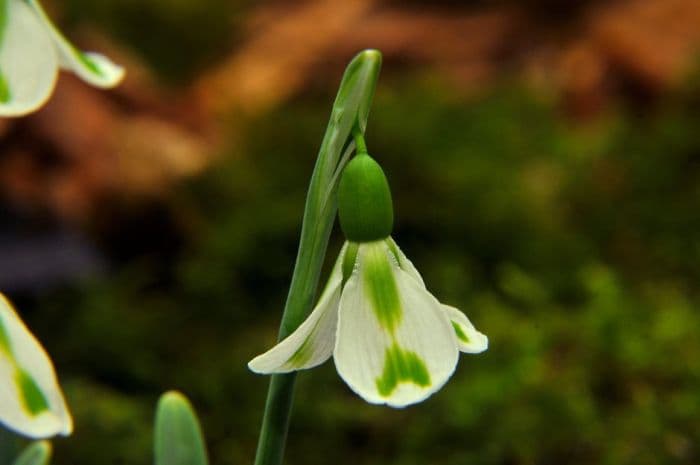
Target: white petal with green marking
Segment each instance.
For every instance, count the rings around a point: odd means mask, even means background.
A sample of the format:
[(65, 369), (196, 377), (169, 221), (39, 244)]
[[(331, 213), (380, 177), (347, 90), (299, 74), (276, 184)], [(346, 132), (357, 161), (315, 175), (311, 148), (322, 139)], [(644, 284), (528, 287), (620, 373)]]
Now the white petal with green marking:
[(54, 45), (39, 19), (25, 2), (17, 0), (0, 0), (1, 13), (0, 20), (0, 116), (20, 116), (34, 111), (46, 102), (55, 86), (58, 70), (57, 58)]
[(424, 281), (422, 277), (416, 268), (394, 241), (392, 237), (385, 239), (390, 250), (396, 259), (399, 265), (399, 267), (418, 282), (419, 282), (421, 286), (425, 287)]
[(317, 305), (306, 320), (290, 335), (271, 349), (249, 362), (248, 366), (253, 372), (265, 374), (283, 373), (315, 367), (326, 361), (332, 354), (335, 342), (338, 307), (341, 293), (342, 273), (342, 267), (346, 246), (341, 252), (337, 260), (326, 287), (321, 296)]
[(56, 378), (52, 363), (41, 345), (26, 327), (8, 301), (0, 293), (0, 423), (21, 434), (34, 438), (44, 438), (56, 435), (69, 435), (73, 428), (72, 421)]
[[(464, 313), (457, 309), (443, 304), (442, 307), (448, 314), (452, 322), (459, 345), (460, 351), (473, 354), (485, 351), (488, 347), (488, 338), (476, 329)], [(399, 263), (400, 268), (417, 281), (421, 286), (426, 287), (420, 274), (413, 264), (401, 250), (392, 238), (387, 238), (387, 244)]]
[(91, 52), (83, 52), (72, 45), (52, 23), (37, 0), (24, 0), (29, 4), (43, 24), (45, 29), (53, 38), (59, 57), (60, 66), (75, 73), (82, 79), (90, 84), (98, 87), (107, 88), (115, 86), (123, 79), (125, 72), (123, 68), (115, 64), (103, 55)]
[(488, 349), (488, 337), (476, 329), (465, 314), (456, 308), (443, 304), (442, 307), (450, 319), (456, 334), (460, 351), (474, 354), (483, 352)]
[(370, 403), (385, 404), (395, 407), (403, 407), (423, 400), (442, 387), (454, 371), (458, 358), (456, 337), (450, 321), (440, 304), (416, 279), (400, 268), (393, 252), (385, 241), (360, 244), (357, 256), (357, 266), (345, 285), (341, 296), (334, 358), (339, 374), (354, 391)]

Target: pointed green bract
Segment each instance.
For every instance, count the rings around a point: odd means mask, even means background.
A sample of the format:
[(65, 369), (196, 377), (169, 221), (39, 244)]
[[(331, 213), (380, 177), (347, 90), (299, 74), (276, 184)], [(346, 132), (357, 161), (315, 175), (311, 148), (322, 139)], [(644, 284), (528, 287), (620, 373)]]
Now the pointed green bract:
[(51, 443), (47, 441), (36, 441), (25, 448), (13, 463), (13, 465), (48, 465), (49, 461), (51, 457), (52, 449)]
[(15, 382), (22, 397), (23, 404), (26, 411), (30, 413), (32, 416), (36, 416), (49, 409), (49, 405), (47, 399), (35, 380), (28, 372), (23, 369), (18, 367), (15, 373)]
[(375, 315), (381, 326), (389, 332), (393, 332), (401, 320), (402, 316), (401, 302), (393, 271), (382, 241), (369, 244), (363, 244), (362, 246), (365, 271), (364, 276), (364, 285)]
[(200, 426), (193, 408), (185, 396), (177, 392), (172, 391), (163, 395), (159, 401), (156, 414), (155, 425), (155, 465), (208, 465), (207, 454)]
[(384, 397), (389, 397), (399, 384), (404, 383), (412, 383), (422, 387), (430, 386), (430, 376), (428, 370), (424, 361), (414, 352), (403, 350), (398, 345), (394, 345), (386, 350), (383, 373), (381, 377), (376, 380), (378, 392)]

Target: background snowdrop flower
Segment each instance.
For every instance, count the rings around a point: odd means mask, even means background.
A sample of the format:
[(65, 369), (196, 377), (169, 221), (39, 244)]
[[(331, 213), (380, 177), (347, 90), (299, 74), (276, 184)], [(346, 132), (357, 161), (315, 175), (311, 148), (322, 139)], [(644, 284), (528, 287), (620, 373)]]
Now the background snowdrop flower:
[(90, 84), (102, 88), (113, 87), (121, 81), (124, 75), (124, 69), (100, 54), (80, 51), (71, 44), (52, 23), (37, 0), (0, 0), (0, 116), (20, 116), (35, 111), (47, 101), (54, 88), (59, 68), (71, 71)]
[(352, 390), (370, 403), (402, 407), (424, 400), (443, 386), (455, 370), (459, 352), (478, 353), (488, 349), (488, 338), (474, 328), (464, 313), (452, 307), (440, 303), (427, 289), (419, 273), (390, 237), (393, 226), (393, 211), (390, 190), (381, 167), (367, 153), (360, 153), (345, 168), (339, 186), (339, 214), (341, 226), (349, 242), (343, 247), (317, 306), (297, 330), (270, 350), (249, 362), (250, 370), (260, 373), (283, 373), (317, 366), (333, 355), (338, 372)]
[(69, 435), (73, 428), (72, 420), (56, 378), (52, 362), (40, 344), (24, 324), (5, 297), (0, 293), (0, 423), (19, 433), (32, 438), (44, 438), (56, 435)]

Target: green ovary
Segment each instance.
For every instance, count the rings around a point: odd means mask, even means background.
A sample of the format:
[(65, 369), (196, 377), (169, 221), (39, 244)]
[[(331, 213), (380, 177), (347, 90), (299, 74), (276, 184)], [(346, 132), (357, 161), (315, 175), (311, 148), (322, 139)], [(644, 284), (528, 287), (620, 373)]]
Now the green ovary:
[(469, 343), (470, 341), (469, 337), (466, 334), (462, 329), (461, 326), (453, 321), (452, 325), (457, 336), (459, 340), (465, 343)]
[(402, 309), (397, 286), (391, 266), (382, 241), (360, 246), (365, 248), (365, 260), (364, 285), (374, 312), (381, 326), (392, 333), (402, 319)]
[(15, 382), (21, 395), (25, 410), (33, 416), (35, 416), (49, 409), (48, 401), (32, 376), (24, 370), (18, 367), (15, 374)]
[(396, 345), (387, 349), (382, 376), (376, 380), (376, 385), (380, 395), (384, 397), (390, 396), (400, 383), (411, 383), (423, 387), (429, 386), (431, 382), (429, 373), (424, 361), (414, 352), (407, 351), (402, 349)]

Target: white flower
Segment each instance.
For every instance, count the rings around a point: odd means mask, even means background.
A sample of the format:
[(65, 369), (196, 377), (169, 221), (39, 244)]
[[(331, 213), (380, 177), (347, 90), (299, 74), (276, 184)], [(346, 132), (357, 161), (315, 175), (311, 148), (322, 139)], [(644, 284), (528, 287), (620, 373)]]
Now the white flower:
[(424, 400), (443, 386), (455, 370), (459, 352), (478, 353), (487, 350), (488, 338), (474, 328), (465, 314), (455, 308), (442, 304), (427, 290), (419, 273), (390, 237), (384, 239), (361, 243), (349, 242), (343, 247), (317, 306), (297, 330), (270, 350), (252, 360), (247, 366), (256, 373), (283, 373), (315, 367), (333, 355), (337, 371), (353, 391), (370, 403), (402, 407)]
[(106, 88), (116, 86), (124, 76), (124, 70), (102, 55), (94, 53), (80, 51), (71, 44), (52, 23), (37, 0), (0, 0), (0, 116), (19, 116), (35, 111), (47, 101), (54, 88), (59, 68), (71, 71), (85, 81), (97, 87)]
[(27, 328), (4, 296), (0, 293), (0, 423), (20, 434), (33, 438), (45, 438), (56, 435), (69, 435), (73, 428), (72, 420), (56, 378), (52, 362), (40, 344)]

